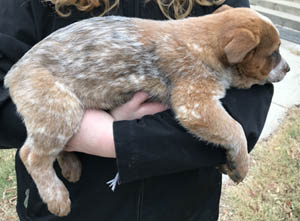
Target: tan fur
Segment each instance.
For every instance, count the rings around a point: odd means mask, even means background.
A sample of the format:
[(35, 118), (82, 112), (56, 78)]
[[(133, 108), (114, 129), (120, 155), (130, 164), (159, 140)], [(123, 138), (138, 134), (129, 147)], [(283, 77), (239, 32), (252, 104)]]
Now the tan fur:
[(75, 153), (66, 152), (62, 152), (58, 155), (57, 160), (62, 171), (62, 175), (70, 182), (76, 182), (80, 179), (81, 171), (82, 166), (78, 158)]
[(225, 148), (227, 155), (227, 164), (222, 167), (236, 183), (243, 180), (248, 171), (247, 141), (241, 125), (230, 116), (221, 105), (220, 99), (225, 96), (226, 90), (230, 87), (248, 88), (255, 84), (281, 80), (289, 70), (288, 64), (281, 57), (279, 53), (280, 38), (275, 27), (269, 20), (250, 9), (232, 9), (226, 6), (221, 8), (214, 14), (202, 17), (185, 19), (176, 21), (157, 21), (116, 17), (95, 18), (82, 21), (57, 31), (32, 48), (10, 71), (5, 78), (5, 85), (9, 88), (11, 96), (24, 120), (28, 134), (27, 140), (21, 150), (21, 158), (36, 184), (43, 201), (48, 205), (49, 211), (59, 216), (66, 216), (70, 210), (70, 203), (68, 192), (53, 170), (53, 161), (57, 158), (63, 174), (70, 182), (76, 182), (80, 176), (81, 165), (75, 155), (63, 152), (66, 143), (78, 130), (85, 109), (112, 109), (127, 101), (138, 91), (146, 91), (152, 99), (169, 105), (173, 110), (179, 122), (191, 133), (197, 137)]

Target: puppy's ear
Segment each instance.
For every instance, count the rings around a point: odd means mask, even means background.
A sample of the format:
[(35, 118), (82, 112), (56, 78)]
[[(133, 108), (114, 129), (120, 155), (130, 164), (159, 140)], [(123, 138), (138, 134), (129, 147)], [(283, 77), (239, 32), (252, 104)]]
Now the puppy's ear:
[(254, 34), (250, 31), (246, 29), (238, 29), (231, 32), (226, 36), (225, 35), (225, 39), (230, 39), (226, 44), (224, 48), (224, 51), (228, 61), (231, 64), (236, 64), (242, 62), (248, 53), (256, 47), (259, 43), (259, 38), (256, 38)]
[(223, 5), (213, 12), (213, 14), (222, 12), (233, 8), (234, 7), (229, 6), (225, 4), (226, 5)]

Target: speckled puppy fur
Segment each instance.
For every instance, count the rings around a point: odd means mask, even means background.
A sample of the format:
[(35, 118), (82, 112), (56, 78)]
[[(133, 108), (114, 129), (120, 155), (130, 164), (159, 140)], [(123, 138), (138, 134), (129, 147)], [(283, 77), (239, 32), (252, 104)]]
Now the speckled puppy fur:
[(42, 199), (48, 206), (49, 211), (59, 216), (66, 216), (70, 210), (69, 194), (65, 186), (58, 178), (53, 168), (53, 162), (57, 157), (64, 176), (71, 182), (75, 182), (80, 178), (81, 164), (74, 154), (63, 152), (65, 144), (78, 130), (85, 109), (111, 109), (127, 101), (138, 91), (144, 91), (150, 94), (152, 98), (170, 106), (174, 111), (178, 120), (188, 131), (201, 139), (220, 145), (227, 150), (228, 165), (223, 168), (235, 182), (240, 182), (247, 175), (248, 166), (247, 142), (241, 125), (226, 112), (219, 101), (225, 94), (225, 90), (230, 87), (247, 88), (254, 84), (263, 84), (271, 80), (280, 81), (289, 69), (287, 64), (279, 54), (280, 39), (275, 26), (266, 18), (249, 9), (232, 9), (223, 5), (216, 14), (174, 21), (157, 21), (117, 17), (99, 17), (81, 21), (59, 30), (47, 37), (36, 45), (15, 64), (5, 78), (5, 84), (27, 128), (28, 136), (20, 152), (21, 158), (36, 184)]

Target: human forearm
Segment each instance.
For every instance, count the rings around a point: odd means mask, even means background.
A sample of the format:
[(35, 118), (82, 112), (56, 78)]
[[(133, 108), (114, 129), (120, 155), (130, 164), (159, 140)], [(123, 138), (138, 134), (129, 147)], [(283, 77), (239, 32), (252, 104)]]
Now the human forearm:
[(113, 123), (113, 119), (111, 115), (104, 111), (98, 110), (87, 110), (84, 115), (81, 123), (79, 131), (71, 138), (67, 145), (65, 149), (67, 151), (76, 151), (98, 156), (111, 158), (115, 158), (115, 149), (113, 135), (112, 127)]

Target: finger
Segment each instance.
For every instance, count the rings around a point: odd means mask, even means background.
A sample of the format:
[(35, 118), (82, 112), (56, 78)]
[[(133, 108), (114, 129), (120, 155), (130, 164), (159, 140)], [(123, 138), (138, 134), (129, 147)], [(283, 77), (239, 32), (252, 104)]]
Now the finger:
[(146, 115), (151, 115), (167, 110), (168, 108), (167, 106), (157, 102), (153, 102), (149, 103), (144, 103), (140, 108), (138, 112), (140, 113), (138, 114), (143, 116)]
[(145, 92), (140, 91), (142, 92), (137, 92), (130, 101), (130, 104), (133, 106), (137, 107), (144, 103), (149, 97), (149, 95)]

